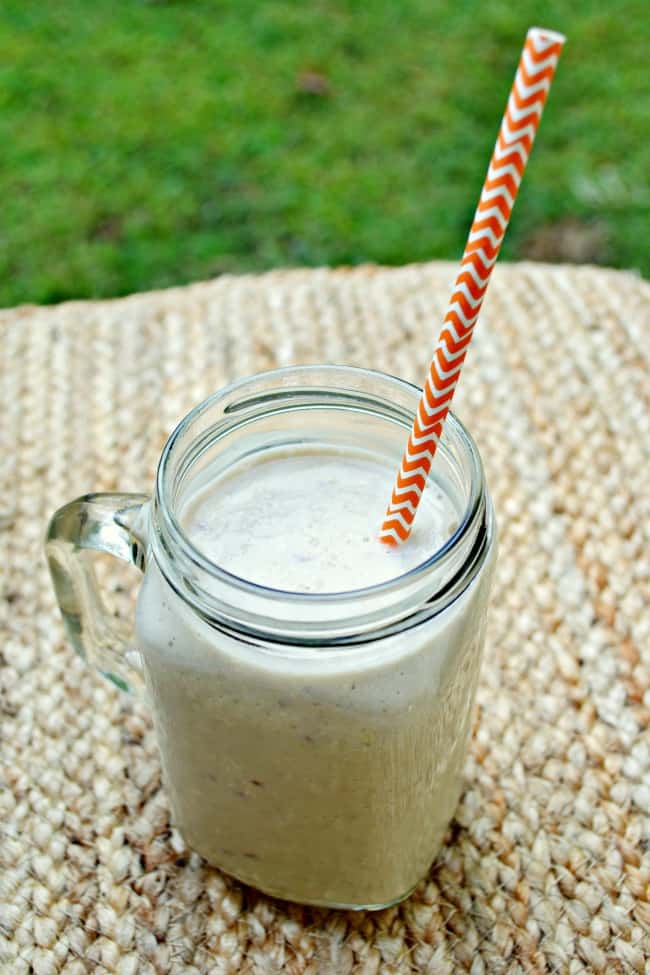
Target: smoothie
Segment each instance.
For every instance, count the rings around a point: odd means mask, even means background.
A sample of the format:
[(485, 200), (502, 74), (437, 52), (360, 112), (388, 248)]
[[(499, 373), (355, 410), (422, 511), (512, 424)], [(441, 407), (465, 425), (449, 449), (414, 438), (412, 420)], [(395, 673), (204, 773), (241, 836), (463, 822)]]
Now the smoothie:
[[(190, 845), (223, 870), (273, 895), (310, 903), (353, 907), (380, 906), (402, 899), (426, 872), (441, 843), (459, 796), (482, 644), (490, 571), (482, 573), (455, 602), (437, 615), (405, 630), (358, 646), (302, 648), (237, 639), (227, 630), (197, 616), (166, 582), (154, 563), (147, 572), (138, 603), (138, 631), (175, 820)], [(233, 574), (274, 589), (313, 594), (347, 591), (391, 580), (426, 560), (452, 535), (461, 514), (441, 487), (431, 482), (423, 498), (411, 539), (396, 549), (383, 546), (376, 538), (395, 468), (384, 459), (349, 451), (287, 449), (263, 459), (244, 461), (222, 475), (204, 471), (180, 504), (178, 518), (187, 536), (207, 558)]]
[(188, 537), (210, 560), (233, 573), (261, 585), (289, 591), (321, 593), (349, 591), (391, 580), (426, 560), (445, 543), (458, 525), (458, 515), (449, 499), (436, 484), (429, 485), (408, 543), (397, 547), (382, 545), (377, 538), (394, 470), (374, 457), (332, 451), (302, 452), (276, 454), (263, 461), (244, 464), (238, 470), (197, 489), (182, 511), (181, 520)]

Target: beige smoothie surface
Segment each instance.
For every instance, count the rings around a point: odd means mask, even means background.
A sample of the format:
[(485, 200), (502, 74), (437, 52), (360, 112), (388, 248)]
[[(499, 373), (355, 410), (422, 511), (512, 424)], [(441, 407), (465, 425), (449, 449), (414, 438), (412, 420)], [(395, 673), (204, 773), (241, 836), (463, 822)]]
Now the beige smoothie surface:
[(268, 587), (298, 592), (339, 592), (362, 588), (393, 579), (428, 559), (451, 536), (457, 524), (457, 515), (451, 503), (435, 483), (428, 484), (409, 541), (398, 547), (389, 547), (378, 541), (378, 532), (396, 471), (388, 464), (367, 456), (320, 451), (274, 456), (261, 462), (244, 464), (198, 491), (184, 508), (181, 521), (189, 538), (210, 560), (234, 574)]

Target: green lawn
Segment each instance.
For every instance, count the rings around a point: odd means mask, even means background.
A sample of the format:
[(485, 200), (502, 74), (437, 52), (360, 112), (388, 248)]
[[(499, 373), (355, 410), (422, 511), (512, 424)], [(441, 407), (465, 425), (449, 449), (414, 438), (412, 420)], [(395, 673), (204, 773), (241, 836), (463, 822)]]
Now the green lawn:
[(566, 32), (569, 38), (504, 249), (505, 258), (586, 259), (639, 269), (650, 277), (650, 89), (647, 66), (650, 43), (650, 18), (645, 0), (551, 0), (542, 6), (531, 0), (446, 3), (439, 0), (312, 0), (269, 0), (146, 2), (142, 0), (4, 0), (0, 12), (0, 305), (112, 295), (195, 280), (223, 272), (301, 264), (399, 263), (460, 255), (527, 26), (536, 22)]

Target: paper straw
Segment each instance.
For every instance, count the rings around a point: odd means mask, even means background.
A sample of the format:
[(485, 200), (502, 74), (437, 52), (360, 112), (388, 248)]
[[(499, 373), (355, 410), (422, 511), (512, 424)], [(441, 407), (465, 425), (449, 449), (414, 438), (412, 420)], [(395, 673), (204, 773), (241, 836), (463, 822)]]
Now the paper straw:
[(528, 32), (506, 108), (443, 325), (434, 352), (392, 495), (379, 536), (382, 543), (397, 545), (408, 537), (441, 435), (490, 277), (501, 246), (565, 39), (560, 33), (532, 27)]

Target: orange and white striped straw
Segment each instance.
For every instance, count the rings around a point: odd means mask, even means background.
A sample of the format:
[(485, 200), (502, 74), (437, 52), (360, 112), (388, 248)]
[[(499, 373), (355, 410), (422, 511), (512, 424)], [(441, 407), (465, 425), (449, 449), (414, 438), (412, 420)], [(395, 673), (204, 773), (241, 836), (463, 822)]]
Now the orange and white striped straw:
[(506, 108), (443, 325), (434, 352), (409, 438), (379, 537), (385, 544), (396, 545), (408, 538), (442, 432), (491, 274), (501, 246), (565, 39), (560, 33), (532, 27), (528, 32)]

